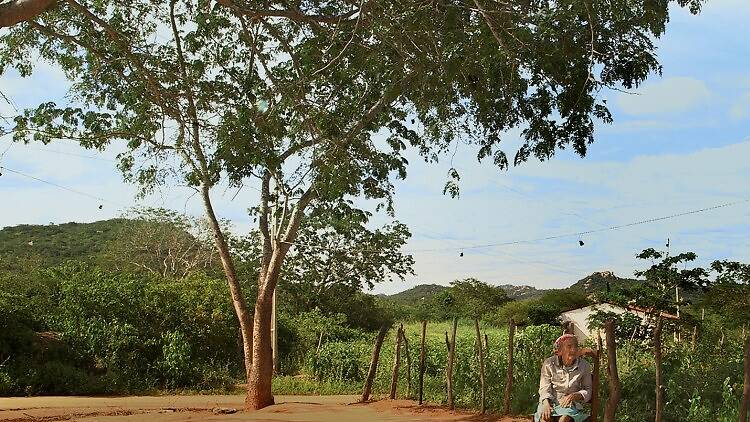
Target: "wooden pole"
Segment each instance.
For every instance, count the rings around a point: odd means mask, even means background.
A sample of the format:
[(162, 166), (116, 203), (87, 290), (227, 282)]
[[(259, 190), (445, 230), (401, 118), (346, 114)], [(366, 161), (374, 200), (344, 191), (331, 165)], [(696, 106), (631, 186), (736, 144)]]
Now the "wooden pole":
[(739, 422), (748, 422), (748, 409), (750, 406), (750, 336), (745, 337), (744, 362), (744, 384), (743, 393), (739, 415)]
[(403, 326), (401, 325), (397, 330), (395, 340), (395, 345), (393, 367), (392, 378), (391, 382), (389, 398), (392, 400), (396, 398), (396, 392), (397, 388), (399, 371), (400, 361), (400, 357), (401, 339)]
[(483, 354), (482, 339), (479, 324), (479, 319), (474, 320), (475, 325), (476, 337), (476, 348), (479, 361), (479, 366), (480, 384), (481, 392), (480, 411), (483, 415), (485, 412), (485, 399), (486, 393), (485, 376), (484, 359)]
[(511, 399), (513, 379), (513, 368), (514, 362), (513, 358), (514, 344), (514, 336), (516, 327), (514, 319), (510, 319), (509, 323), (508, 344), (508, 364), (506, 374), (506, 380), (504, 396), (503, 414), (507, 415), (510, 414)]
[(457, 318), (453, 317), (452, 324), (451, 339), (449, 344), (448, 359), (446, 374), (447, 381), (447, 385), (448, 405), (450, 410), (454, 410), (455, 408), (453, 392), (453, 385), (452, 381), (453, 373), (453, 367), (455, 356), (456, 333), (457, 327)]
[(423, 386), (424, 382), (425, 362), (425, 342), (427, 321), (423, 319), (422, 324), (422, 328), (420, 346), (420, 352), (419, 375), (419, 405), (422, 405), (423, 401)]
[(655, 409), (655, 422), (662, 422), (663, 412), (663, 391), (664, 393), (662, 374), (662, 346), (661, 342), (663, 323), (661, 316), (657, 316), (657, 320), (656, 327), (654, 331), (654, 346), (655, 368), (655, 380), (656, 384), (655, 389), (656, 398)]
[(371, 393), (373, 383), (377, 370), (380, 352), (385, 337), (392, 324), (391, 323), (382, 325), (377, 336), (372, 355), (367, 377), (364, 386), (361, 401), (364, 402), (368, 401)]
[(406, 359), (407, 365), (407, 369), (406, 373), (407, 377), (407, 398), (411, 398), (411, 357), (409, 349), (409, 344), (406, 336), (405, 335), (405, 331), (402, 327), (401, 332), (402, 339), (404, 346), (404, 351)]
[(594, 357), (594, 366), (592, 376), (592, 386), (591, 409), (591, 414), (589, 422), (598, 422), (599, 404), (599, 395), (600, 373), (600, 364), (602, 349), (602, 341), (600, 333), (597, 333), (597, 346), (596, 353)]
[(607, 355), (607, 370), (609, 381), (609, 385), (610, 395), (605, 408), (605, 413), (604, 422), (617, 422), (615, 417), (621, 396), (621, 386), (617, 367), (616, 346), (616, 341), (614, 333), (614, 322), (608, 319), (605, 324), (605, 331)]

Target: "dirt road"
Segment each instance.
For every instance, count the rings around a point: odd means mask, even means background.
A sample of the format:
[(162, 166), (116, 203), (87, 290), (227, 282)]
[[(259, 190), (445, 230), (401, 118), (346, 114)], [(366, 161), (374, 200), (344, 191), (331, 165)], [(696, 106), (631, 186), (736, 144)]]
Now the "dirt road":
[(56, 397), (0, 398), (0, 421), (7, 422), (57, 421), (114, 422), (123, 422), (232, 421), (274, 422), (279, 421), (302, 422), (330, 422), (341, 421), (364, 422), (384, 421), (391, 422), (420, 421), (449, 422), (520, 422), (529, 420), (520, 418), (502, 418), (495, 415), (482, 416), (475, 413), (463, 412), (451, 412), (436, 406), (418, 406), (414, 401), (400, 400), (384, 400), (358, 405), (356, 396), (276, 396), (276, 405), (258, 411), (221, 414), (216, 412), (228, 409), (242, 409), (244, 396), (150, 396), (145, 397)]

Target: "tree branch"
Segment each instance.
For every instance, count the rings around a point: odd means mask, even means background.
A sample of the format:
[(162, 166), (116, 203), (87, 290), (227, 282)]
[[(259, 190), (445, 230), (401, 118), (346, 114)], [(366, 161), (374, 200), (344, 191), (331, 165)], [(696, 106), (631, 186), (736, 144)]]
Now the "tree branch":
[(56, 0), (12, 0), (4, 3), (0, 3), (0, 27), (9, 27), (18, 23), (31, 20), (41, 14), (56, 2)]
[(350, 20), (351, 17), (358, 13), (361, 9), (355, 9), (347, 13), (336, 15), (308, 15), (297, 9), (255, 9), (244, 5), (240, 5), (232, 0), (217, 0), (217, 3), (231, 9), (236, 13), (242, 14), (254, 19), (258, 19), (266, 17), (274, 17), (285, 18), (297, 22), (336, 24)]

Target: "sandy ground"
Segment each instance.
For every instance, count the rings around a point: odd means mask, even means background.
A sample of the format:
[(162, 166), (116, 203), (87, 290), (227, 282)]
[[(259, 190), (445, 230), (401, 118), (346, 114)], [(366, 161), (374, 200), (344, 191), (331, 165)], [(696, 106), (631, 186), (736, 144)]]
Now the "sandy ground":
[(56, 421), (115, 422), (145, 421), (150, 422), (203, 421), (267, 421), (312, 422), (345, 421), (360, 422), (383, 421), (393, 422), (414, 421), (457, 422), (515, 422), (528, 421), (528, 418), (511, 418), (457, 411), (452, 412), (437, 406), (418, 406), (415, 401), (399, 400), (383, 400), (358, 405), (356, 396), (276, 396), (276, 405), (258, 411), (227, 414), (216, 414), (219, 409), (242, 409), (244, 396), (197, 396), (114, 397), (56, 397), (0, 398), (0, 421), (7, 422)]

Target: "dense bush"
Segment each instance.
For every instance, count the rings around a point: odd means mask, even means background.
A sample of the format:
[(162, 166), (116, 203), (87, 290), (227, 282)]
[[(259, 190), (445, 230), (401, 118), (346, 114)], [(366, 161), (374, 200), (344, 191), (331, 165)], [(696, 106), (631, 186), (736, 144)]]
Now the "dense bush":
[(4, 279), (0, 297), (0, 313), (4, 329), (0, 331), (0, 359), (7, 361), (1, 369), (0, 386), (4, 394), (126, 393), (159, 388), (213, 388), (230, 384), (241, 371), (242, 362), (237, 343), (238, 328), (224, 281), (200, 276), (174, 280), (138, 275), (106, 272), (83, 264), (68, 264), (57, 268), (38, 272), (34, 279), (23, 285), (18, 280)]

